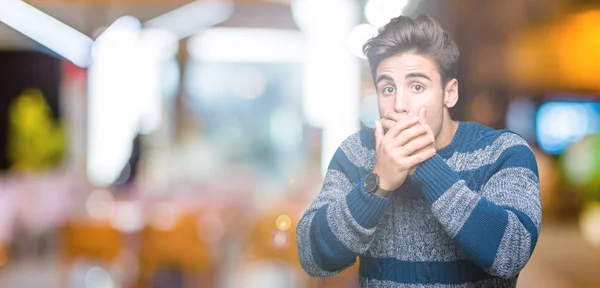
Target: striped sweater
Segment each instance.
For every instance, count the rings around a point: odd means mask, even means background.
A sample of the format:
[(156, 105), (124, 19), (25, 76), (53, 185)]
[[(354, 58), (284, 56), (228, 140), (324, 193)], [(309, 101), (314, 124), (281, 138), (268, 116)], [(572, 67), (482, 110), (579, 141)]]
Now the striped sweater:
[(298, 224), (297, 235), (300, 262), (304, 270), (313, 277), (331, 276), (354, 264), (359, 257), (359, 282), (362, 287), (515, 287), (518, 275), (533, 251), (540, 231), (541, 213), (537, 164), (532, 150), (520, 136), (507, 130), (495, 130), (473, 122), (461, 122), (450, 144), (439, 150), (436, 155), (421, 164), (412, 177), (407, 178), (391, 197), (382, 197), (367, 193), (363, 187), (364, 177), (373, 170), (376, 163), (374, 130), (363, 130), (348, 137), (337, 150), (328, 168), (321, 192), (307, 210)]

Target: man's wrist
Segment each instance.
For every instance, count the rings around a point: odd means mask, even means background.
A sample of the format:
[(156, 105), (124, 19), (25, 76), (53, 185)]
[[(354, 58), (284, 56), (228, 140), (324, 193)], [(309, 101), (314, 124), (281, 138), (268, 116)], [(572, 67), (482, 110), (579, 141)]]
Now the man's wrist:
[(380, 187), (378, 187), (378, 188), (373, 194), (378, 196), (385, 197), (390, 197), (392, 195), (393, 191), (386, 190)]
[(368, 175), (364, 178), (363, 186), (367, 193), (379, 196), (386, 197), (390, 196), (394, 189), (387, 188), (387, 183), (385, 179), (381, 179), (381, 175), (377, 173), (377, 169), (374, 169), (373, 172)]

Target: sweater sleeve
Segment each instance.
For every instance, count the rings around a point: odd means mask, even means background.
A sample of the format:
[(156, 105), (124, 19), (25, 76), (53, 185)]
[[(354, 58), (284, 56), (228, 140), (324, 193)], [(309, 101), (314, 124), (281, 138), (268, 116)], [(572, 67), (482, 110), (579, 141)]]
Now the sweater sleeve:
[[(313, 277), (328, 276), (336, 274), (355, 263), (357, 256), (369, 249), (378, 221), (390, 203), (390, 198), (377, 196), (366, 192), (363, 187), (365, 171), (351, 161), (346, 152), (352, 149), (346, 141), (337, 150), (328, 168), (321, 191), (300, 220), (297, 227), (297, 237), (300, 263), (304, 270)], [(346, 145), (346, 149), (342, 149)]]
[[(413, 183), (422, 187), (425, 197), (432, 206), (432, 211), (446, 231), (455, 241), (457, 245), (469, 259), (492, 275), (508, 278), (517, 275), (529, 260), (537, 241), (541, 223), (541, 206), (539, 194), (539, 183), (537, 166), (534, 154), (524, 140), (515, 134), (507, 132), (501, 138), (504, 143), (497, 146), (496, 150), (480, 150), (472, 153), (481, 153), (478, 158), (488, 162), (481, 165), (489, 165), (485, 183), (479, 192), (472, 191), (453, 169), (438, 155), (424, 162), (415, 172), (412, 178)], [(464, 167), (470, 169), (476, 167)]]

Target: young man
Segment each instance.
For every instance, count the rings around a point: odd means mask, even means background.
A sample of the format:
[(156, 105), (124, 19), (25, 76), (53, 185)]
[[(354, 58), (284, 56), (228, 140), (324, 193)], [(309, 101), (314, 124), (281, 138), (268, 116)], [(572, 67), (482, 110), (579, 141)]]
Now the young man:
[(523, 139), (510, 131), (492, 129), (476, 123), (453, 121), (448, 112), (458, 101), (457, 65), (459, 52), (449, 34), (432, 18), (423, 15), (413, 19), (401, 16), (394, 19), (375, 37), (366, 43), (364, 49), (368, 58), (377, 91), (379, 111), (383, 120), (376, 122), (376, 130), (363, 130), (349, 137), (342, 143), (332, 159), (321, 191), (299, 222), (297, 232), (300, 262), (307, 273), (315, 277), (333, 275), (354, 264), (359, 256), (359, 283), (364, 287), (515, 287), (518, 274), (527, 262), (536, 244), (541, 225), (541, 211), (537, 165), (532, 151)]

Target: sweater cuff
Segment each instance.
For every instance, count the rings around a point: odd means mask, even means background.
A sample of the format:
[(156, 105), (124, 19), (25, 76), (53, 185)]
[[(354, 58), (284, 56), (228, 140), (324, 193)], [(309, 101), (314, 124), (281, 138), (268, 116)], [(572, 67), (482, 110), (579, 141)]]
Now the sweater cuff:
[(346, 196), (347, 205), (350, 213), (357, 223), (366, 229), (370, 229), (376, 226), (377, 223), (385, 211), (391, 200), (391, 198), (378, 196), (367, 192), (364, 188), (363, 184), (366, 177), (362, 177), (355, 188)]
[(422, 163), (416, 170), (411, 179), (413, 184), (422, 188), (425, 198), (432, 204), (451, 187), (461, 179), (458, 176), (445, 162), (442, 157), (437, 154), (431, 158)]

